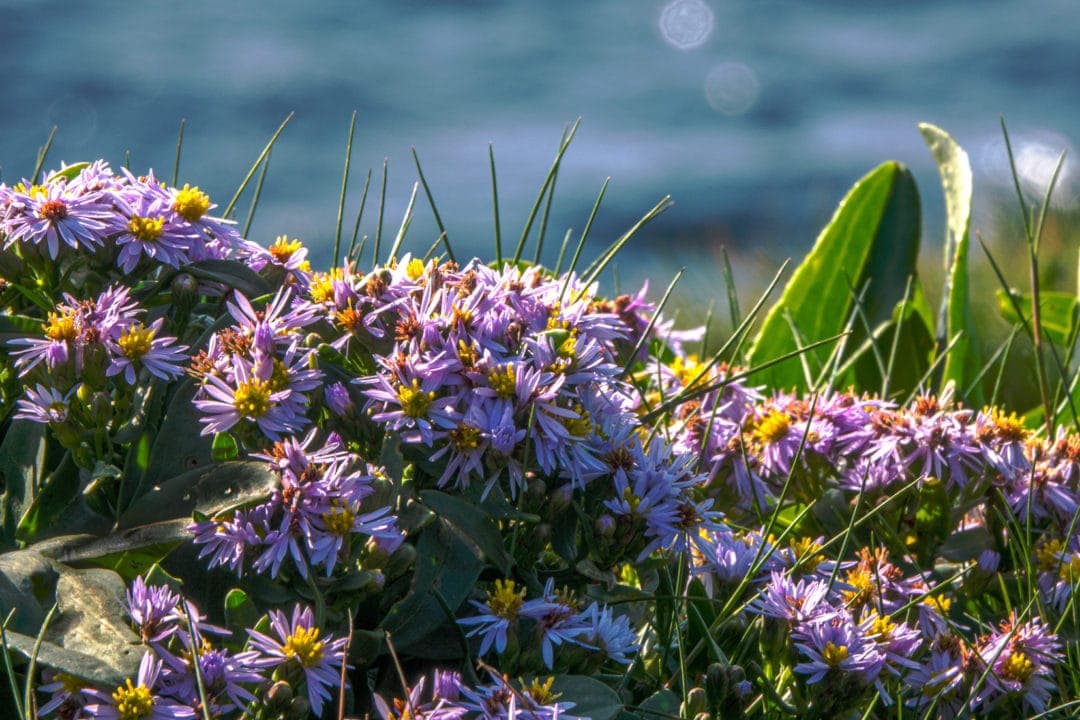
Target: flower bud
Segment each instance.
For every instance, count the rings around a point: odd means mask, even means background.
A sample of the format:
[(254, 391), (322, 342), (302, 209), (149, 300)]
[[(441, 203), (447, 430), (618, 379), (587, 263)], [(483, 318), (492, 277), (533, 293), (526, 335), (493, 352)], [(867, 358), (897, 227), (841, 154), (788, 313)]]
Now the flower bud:
[(178, 305), (190, 303), (198, 297), (198, 280), (189, 273), (183, 272), (175, 276), (171, 284), (171, 289), (173, 297), (173, 302)]
[(268, 706), (273, 707), (283, 708), (289, 704), (293, 698), (293, 690), (287, 682), (279, 681), (273, 684), (267, 692), (266, 699)]
[(609, 538), (613, 536), (615, 531), (616, 525), (614, 518), (609, 514), (605, 514), (596, 519), (595, 524), (595, 530), (598, 535), (605, 538)]

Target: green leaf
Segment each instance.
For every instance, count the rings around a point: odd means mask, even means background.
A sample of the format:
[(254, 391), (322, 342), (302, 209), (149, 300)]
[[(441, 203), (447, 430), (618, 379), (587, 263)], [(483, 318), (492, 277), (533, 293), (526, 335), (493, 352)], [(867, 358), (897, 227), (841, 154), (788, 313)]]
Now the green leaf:
[(149, 485), (212, 464), (211, 441), (200, 433), (203, 427), (199, 420), (201, 415), (192, 403), (197, 388), (191, 378), (186, 378), (177, 384), (166, 409), (165, 416), (152, 443), (146, 469), (138, 490), (135, 494), (136, 499)]
[(107, 568), (116, 572), (127, 582), (146, 572), (182, 543), (190, 539), (186, 520), (170, 520), (146, 525), (116, 532), (81, 543), (72, 543), (50, 552), (50, 556), (68, 565), (74, 565)]
[(593, 720), (611, 720), (623, 710), (623, 704), (616, 692), (607, 685), (591, 677), (578, 675), (556, 675), (553, 685), (552, 692), (559, 694), (558, 702), (573, 702), (574, 706), (571, 711), (575, 716), (589, 717)]
[(56, 171), (49, 175), (47, 182), (53, 182), (60, 179), (71, 180), (80, 174), (85, 168), (89, 167), (89, 163), (84, 161), (65, 166), (61, 169)]
[[(938, 166), (944, 194), (947, 220), (945, 246), (945, 268), (946, 276), (937, 346), (940, 352), (960, 332), (960, 337), (954, 344), (945, 360), (941, 381), (941, 389), (951, 380), (960, 391), (970, 386), (979, 373), (979, 351), (969, 293), (968, 256), (969, 234), (973, 188), (972, 173), (967, 153), (943, 130), (931, 124), (921, 123), (919, 128)], [(972, 405), (981, 406), (984, 401), (981, 387), (975, 386), (970, 398), (962, 398)]]
[(13, 609), (15, 613), (10, 629), (35, 636), (48, 609), (52, 604), (60, 569), (58, 565), (34, 550), (23, 550), (0, 554), (0, 613), (5, 618)]
[(47, 478), (42, 489), (35, 497), (20, 520), (16, 530), (16, 538), (22, 542), (32, 542), (73, 502), (78, 498), (80, 483), (78, 470), (69, 451), (60, 464)]
[(0, 499), (0, 546), (14, 546), (19, 522), (32, 504), (36, 488), (42, 481), (46, 444), (46, 426), (29, 420), (14, 420), (9, 427), (0, 446), (0, 483), (4, 489)]
[(245, 295), (249, 300), (273, 292), (274, 288), (262, 277), (243, 263), (232, 260), (207, 259), (183, 266), (184, 271), (199, 279), (220, 283)]
[(190, 518), (195, 511), (213, 518), (232, 509), (264, 501), (279, 485), (279, 476), (267, 463), (254, 461), (231, 461), (184, 473), (159, 483), (135, 500), (120, 520), (121, 528), (180, 518)]
[(479, 559), (491, 563), (504, 575), (508, 575), (513, 562), (506, 551), (502, 535), (492, 518), (480, 507), (459, 498), (434, 490), (421, 491), (421, 501), (432, 510), (471, 547)]
[[(39, 663), (103, 687), (118, 687), (127, 678), (135, 678), (144, 652), (140, 639), (126, 623), (125, 583), (115, 572), (101, 569), (75, 570), (58, 565), (59, 575), (55, 589), (55, 600), (59, 614), (48, 627), (39, 654)], [(32, 653), (37, 633), (36, 628), (30, 632), (9, 632), (9, 643), (18, 651), (28, 656)]]
[(239, 457), (239, 447), (235, 438), (230, 433), (215, 433), (211, 448), (211, 455), (214, 461), (225, 461), (234, 460)]
[(260, 614), (254, 603), (245, 591), (237, 587), (228, 592), (225, 598), (225, 618), (228, 626), (237, 630), (253, 627), (259, 618)]
[(26, 316), (8, 313), (0, 313), (0, 339), (5, 339), (30, 336), (40, 336), (42, 328), (42, 324), (40, 320)]
[[(1070, 293), (1041, 290), (1040, 295), (1041, 325), (1044, 332), (1058, 347), (1069, 348), (1080, 325), (1080, 303), (1074, 295)], [(1004, 290), (999, 288), (996, 292), (999, 312), (1007, 322), (1016, 323), (1020, 321), (1012, 302)], [(1025, 320), (1030, 323), (1032, 306), (1031, 294), (1010, 290), (1011, 295), (1019, 304)]]
[[(869, 282), (863, 301), (863, 311), (871, 328), (888, 320), (904, 293), (908, 276), (914, 275), (919, 243), (920, 208), (917, 190), (911, 173), (899, 163), (888, 161), (869, 173), (851, 189), (803, 262), (795, 271), (776, 304), (770, 309), (751, 347), (747, 364), (754, 366), (798, 350), (800, 345), (792, 331), (792, 324), (808, 344), (842, 333), (859, 289)], [(805, 360), (816, 375), (834, 348), (826, 346), (761, 370), (752, 379), (774, 388), (808, 389), (801, 361)]]
[(666, 715), (678, 717), (681, 703), (680, 697), (670, 690), (662, 689), (645, 699), (639, 706), (636, 716), (647, 719), (655, 719)]
[(417, 562), (410, 589), (405, 596), (391, 607), (381, 622), (381, 627), (391, 633), (396, 648), (400, 651), (421, 640), (444, 625), (448, 619), (433, 591), (438, 590), (449, 607), (455, 612), (473, 590), (483, 565), (473, 551), (446, 522), (439, 520), (429, 525), (421, 532), (416, 546)]

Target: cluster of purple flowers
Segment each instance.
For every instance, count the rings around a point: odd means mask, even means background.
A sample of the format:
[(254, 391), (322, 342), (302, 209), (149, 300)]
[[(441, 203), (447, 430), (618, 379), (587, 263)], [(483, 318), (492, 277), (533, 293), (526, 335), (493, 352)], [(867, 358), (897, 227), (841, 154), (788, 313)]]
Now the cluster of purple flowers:
[(482, 614), (458, 620), (459, 624), (469, 628), (468, 636), (480, 636), (479, 656), (486, 655), (493, 647), (500, 656), (507, 651), (508, 645), (513, 645), (516, 653), (519, 648), (519, 639), (528, 639), (522, 634), (531, 627), (534, 635), (532, 644), (525, 647), (539, 647), (542, 663), (549, 671), (554, 667), (556, 646), (573, 646), (585, 650), (589, 661), (602, 664), (608, 659), (627, 666), (640, 646), (625, 614), (616, 616), (611, 609), (594, 601), (581, 610), (579, 603), (572, 593), (554, 591), (554, 581), (549, 579), (540, 598), (525, 601), (525, 588), (518, 588), (513, 580), (496, 580), (485, 602), (471, 601)]
[(322, 566), (328, 578), (340, 563), (346, 563), (354, 550), (354, 538), (371, 539), (384, 552), (392, 552), (402, 543), (403, 537), (389, 508), (384, 506), (364, 512), (361, 505), (374, 491), (372, 485), (378, 471), (345, 449), (339, 436), (332, 434), (317, 446), (317, 431), (313, 430), (301, 442), (291, 436), (275, 444), (265, 453), (253, 455), (268, 462), (280, 476), (280, 485), (266, 501), (251, 508), (238, 510), (227, 520), (211, 519), (193, 523), (189, 528), (197, 544), (204, 545), (200, 557), (210, 557), (209, 566), (223, 565), (241, 574), (248, 559), (253, 571), (277, 577), (285, 560), (290, 558), (298, 574), (306, 579), (310, 568)]
[(206, 623), (195, 606), (168, 587), (149, 585), (137, 577), (126, 596), (129, 615), (146, 648), (137, 675), (113, 690), (93, 687), (73, 677), (55, 672), (39, 690), (51, 696), (39, 709), (39, 717), (82, 718), (100, 720), (143, 720), (150, 719), (187, 720), (204, 716), (198, 685), (201, 681), (210, 717), (224, 717), (245, 711), (251, 705), (266, 707), (273, 702), (272, 679), (288, 685), (291, 692), (306, 689), (306, 706), (318, 716), (331, 696), (330, 689), (339, 684), (346, 640), (321, 637), (310, 608), (294, 607), (291, 616), (272, 610), (269, 614), (269, 635), (249, 628), (247, 642), (235, 643), (229, 630)]
[(292, 307), (292, 290), (282, 288), (263, 310), (256, 310), (239, 291), (227, 305), (235, 324), (212, 335), (206, 349), (200, 350), (193, 360), (190, 373), (199, 381), (199, 390), (194, 401), (195, 407), (203, 413), (204, 434), (222, 433), (234, 430), (263, 442), (262, 437), (275, 441), (285, 435), (301, 431), (311, 422), (307, 416), (308, 394), (322, 386), (322, 374), (312, 363), (314, 350), (302, 345), (303, 329), (314, 321), (314, 313)]
[(215, 206), (198, 187), (175, 188), (158, 181), (151, 172), (138, 178), (125, 169), (117, 176), (103, 160), (91, 164), (66, 167), (47, 175), (40, 183), (27, 179), (11, 187), (0, 183), (0, 230), (5, 250), (14, 248), (23, 255), (35, 250), (55, 260), (64, 252), (79, 251), (110, 257), (125, 274), (133, 272), (144, 258), (149, 259), (147, 266), (162, 264), (176, 268), (188, 263), (211, 258), (222, 258), (252, 249), (240, 237), (230, 222), (207, 214)]
[(476, 479), (492, 485), (505, 473), (513, 496), (526, 485), (525, 470), (535, 466), (548, 477), (562, 476), (579, 487), (608, 471), (600, 457), (601, 431), (610, 418), (627, 414), (628, 391), (618, 378), (615, 343), (629, 336), (629, 329), (617, 315), (593, 301), (594, 290), (570, 276), (559, 279), (546, 276), (540, 268), (494, 270), (474, 260), (462, 269), (451, 263), (425, 262), (407, 257), (365, 275), (349, 267), (313, 277), (308, 292), (311, 306), (336, 327), (335, 346), (346, 353), (358, 346), (377, 348), (375, 373), (360, 378), (371, 419), (401, 433), (404, 440), (432, 448), (431, 459), (443, 463), (439, 484), (463, 487)]
[(467, 716), (495, 720), (579, 720), (578, 716), (566, 713), (576, 705), (572, 702), (558, 702), (558, 693), (553, 691), (554, 677), (543, 680), (535, 679), (531, 682), (516, 685), (504, 676), (491, 672), (491, 682), (473, 687), (467, 686), (458, 672), (437, 670), (433, 672), (431, 697), (424, 701), (426, 678), (422, 677), (406, 694), (405, 698), (395, 698), (389, 703), (379, 695), (374, 696), (375, 707), (382, 720), (401, 720), (405, 718), (423, 718), (427, 720), (458, 720)]

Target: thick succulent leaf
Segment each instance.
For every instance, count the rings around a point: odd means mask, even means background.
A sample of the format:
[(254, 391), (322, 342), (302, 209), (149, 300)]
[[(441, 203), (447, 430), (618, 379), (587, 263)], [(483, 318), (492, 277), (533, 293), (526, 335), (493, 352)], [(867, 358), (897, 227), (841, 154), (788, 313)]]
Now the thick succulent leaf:
[[(144, 652), (139, 637), (127, 626), (124, 596), (125, 585), (116, 573), (102, 569), (76, 570), (53, 564), (60, 571), (55, 590), (57, 611), (47, 629), (38, 658), (40, 663), (103, 687), (115, 687), (123, 684), (125, 678), (135, 678)], [(28, 632), (17, 632), (9, 634), (9, 641), (16, 650), (27, 655), (32, 653), (38, 627)]]
[(77, 544), (73, 543), (61, 549), (54, 551), (51, 555), (65, 564), (101, 567), (116, 571), (124, 580), (129, 581), (143, 574), (160, 561), (182, 542), (189, 540), (191, 536), (186, 530), (187, 519), (180, 519), (160, 522), (115, 532), (103, 537)]
[[(1075, 339), (1080, 323), (1080, 302), (1072, 293), (1048, 291), (1040, 291), (1040, 321), (1044, 333), (1060, 348), (1068, 348)], [(1020, 319), (1016, 312), (1013, 302), (1017, 301), (1027, 323), (1031, 321), (1032, 300), (1030, 294), (1011, 290), (1012, 300), (1002, 288), (996, 291), (999, 312), (1006, 321), (1016, 324)]]
[(15, 420), (10, 424), (0, 446), (0, 481), (4, 491), (0, 498), (0, 546), (14, 546), (18, 523), (32, 503), (36, 488), (43, 480), (46, 443), (46, 425), (26, 420)]
[(170, 519), (189, 518), (196, 512), (211, 517), (217, 516), (230, 510), (265, 500), (279, 484), (279, 475), (264, 461), (232, 461), (198, 469), (175, 476), (146, 489), (121, 518), (120, 526), (128, 528)]
[[(16, 538), (21, 542), (32, 542), (44, 531), (74, 502), (79, 498), (80, 481), (78, 469), (68, 452), (58, 467), (49, 474), (41, 490), (33, 499), (21, 518), (16, 529)], [(71, 528), (65, 528), (69, 533)]]
[[(919, 243), (920, 209), (917, 190), (910, 172), (897, 162), (886, 162), (861, 179), (844, 198), (836, 212), (767, 315), (751, 347), (748, 365), (758, 365), (798, 350), (800, 346), (842, 333), (852, 310), (855, 296), (866, 285), (861, 307), (871, 329), (888, 320), (904, 293), (908, 276), (914, 275)], [(774, 388), (808, 389), (802, 364), (805, 360), (815, 375), (824, 365), (833, 348), (826, 345), (758, 372), (753, 379)], [(848, 347), (857, 347), (862, 338), (854, 338)]]
[(416, 545), (417, 555), (416, 567), (410, 588), (406, 595), (389, 610), (380, 626), (390, 632), (397, 649), (401, 650), (422, 640), (449, 620), (434, 592), (439, 591), (451, 612), (455, 612), (472, 591), (483, 565), (471, 548), (448, 524), (440, 520), (428, 525), (421, 533)]
[(208, 281), (222, 283), (227, 287), (240, 292), (250, 299), (270, 293), (273, 289), (268, 282), (257, 273), (242, 263), (230, 260), (207, 259), (198, 262), (185, 265), (183, 270), (197, 278)]
[(201, 435), (203, 426), (199, 422), (200, 414), (192, 403), (197, 388), (194, 382), (189, 378), (182, 381), (176, 386), (150, 450), (142, 480), (136, 493), (136, 498), (151, 485), (186, 472), (209, 466), (213, 463), (210, 438)]
[(560, 695), (557, 701), (568, 703), (573, 702), (574, 706), (569, 710), (570, 714), (581, 717), (589, 717), (593, 720), (611, 720), (623, 710), (623, 704), (616, 692), (607, 685), (591, 677), (579, 675), (557, 675), (553, 684), (552, 691)]
[(434, 490), (426, 490), (420, 493), (423, 503), (438, 514), (441, 519), (464, 540), (470, 545), (479, 559), (489, 562), (497, 568), (505, 575), (509, 573), (512, 563), (510, 556), (506, 551), (502, 536), (492, 518), (482, 509), (462, 499)]
[[(945, 361), (941, 380), (942, 386), (951, 381), (962, 390), (970, 386), (979, 373), (979, 351), (969, 294), (968, 257), (969, 233), (973, 187), (972, 173), (968, 155), (950, 135), (934, 125), (922, 123), (919, 128), (938, 166), (944, 194), (947, 220), (945, 250), (945, 266), (946, 278), (937, 344), (940, 351), (959, 334)], [(981, 387), (974, 387), (970, 398), (962, 398), (972, 405), (979, 406), (984, 402)]]
[(35, 636), (52, 603), (61, 568), (51, 560), (32, 550), (22, 550), (0, 554), (0, 616), (5, 617), (14, 609), (15, 613), (8, 628)]

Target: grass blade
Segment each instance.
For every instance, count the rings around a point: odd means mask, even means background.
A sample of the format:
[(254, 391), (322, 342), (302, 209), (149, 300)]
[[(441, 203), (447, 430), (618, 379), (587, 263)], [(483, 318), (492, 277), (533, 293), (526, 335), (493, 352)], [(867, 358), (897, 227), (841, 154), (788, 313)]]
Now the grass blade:
[(423, 172), (415, 147), (411, 149), (419, 178), (432, 211), (437, 226), (440, 232), (440, 237), (446, 248), (448, 257), (451, 261), (456, 263), (456, 259), (449, 241), (446, 230), (438, 210), (432, 194)]
[(30, 177), (31, 183), (36, 182), (39, 175), (42, 171), (45, 162), (54, 140), (58, 127), (53, 126), (43, 146), (39, 150), (37, 154), (36, 163), (32, 174)]
[(336, 222), (335, 237), (332, 254), (332, 267), (336, 267), (339, 261), (341, 236), (347, 188), (350, 172), (351, 157), (357, 114), (355, 109), (352, 114), (348, 132), (344, 165)]
[(384, 158), (380, 196), (379, 209), (374, 247), (373, 265), (377, 265), (381, 246), (381, 238), (384, 218), (388, 171), (388, 159)]
[(273, 146), (285, 128), (296, 113), (290, 112), (274, 133), (245, 176), (230, 201), (222, 212), (222, 217), (229, 217), (243, 192), (258, 168), (270, 152)]
[(498, 196), (496, 169), (493, 151), (493, 145), (489, 142), (489, 162), (492, 187), (493, 203), (495, 243), (496, 265), (497, 269), (501, 270), (502, 264), (502, 252), (501, 231), (500, 214)]
[(348, 250), (345, 258), (355, 261), (359, 260), (359, 253), (353, 254), (356, 247), (359, 229), (365, 206), (368, 192), (372, 175), (372, 171), (369, 169), (365, 182), (360, 201)]
[(176, 187), (178, 181), (184, 133), (186, 119), (182, 118), (180, 121), (179, 126), (173, 173), (171, 179), (171, 186)]
[(557, 154), (533, 205), (513, 256), (513, 262), (517, 263), (520, 258), (527, 238), (544, 197), (558, 172), (561, 161), (573, 138), (581, 122), (581, 118), (577, 118), (560, 144)]
[(255, 188), (251, 204), (249, 210), (241, 235), (246, 238), (248, 235), (261, 195), (261, 193), (270, 162), (271, 154), (268, 153), (263, 163)]
[(419, 189), (419, 182), (413, 184), (413, 187), (409, 201), (400, 226), (387, 260), (388, 263), (396, 257), (403, 241), (408, 228), (411, 223), (416, 196)]

